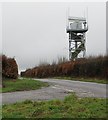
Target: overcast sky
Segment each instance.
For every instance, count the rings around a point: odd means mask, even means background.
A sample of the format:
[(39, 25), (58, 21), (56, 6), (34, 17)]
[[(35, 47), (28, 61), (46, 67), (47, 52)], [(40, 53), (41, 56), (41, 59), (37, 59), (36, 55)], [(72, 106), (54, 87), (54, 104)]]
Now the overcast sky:
[[(86, 54), (87, 56), (92, 55), (104, 55), (106, 52), (106, 10), (105, 3), (98, 3), (100, 2), (94, 3), (64, 3), (66, 2), (58, 3), (16, 3), (10, 2), (12, 3), (2, 3), (2, 8), (0, 5), (0, 25), (2, 25), (2, 30), (0, 27), (0, 36), (2, 33), (2, 49), (0, 45), (0, 50), (2, 50), (4, 55), (5, 54), (10, 57), (15, 57), (19, 66), (19, 70), (23, 70), (27, 68), (33, 67), (37, 65), (42, 61), (51, 62), (54, 60), (56, 61), (58, 58), (63, 56), (67, 58), (68, 58), (68, 36), (66, 33), (67, 11), (69, 7), (69, 15), (71, 16), (82, 17), (86, 17), (88, 21), (89, 29), (86, 35), (86, 50), (87, 48)], [(88, 11), (87, 13), (87, 9), (88, 7)]]

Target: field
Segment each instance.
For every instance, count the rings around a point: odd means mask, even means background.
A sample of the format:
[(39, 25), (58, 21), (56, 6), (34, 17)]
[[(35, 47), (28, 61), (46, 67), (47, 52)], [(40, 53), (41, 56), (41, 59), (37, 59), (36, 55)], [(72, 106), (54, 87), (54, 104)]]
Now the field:
[(85, 98), (79, 99), (74, 93), (71, 95), (66, 97), (63, 101), (57, 100), (53, 100), (45, 102), (35, 102), (27, 100), (21, 103), (17, 103), (8, 105), (3, 105), (2, 114), (4, 119), (5, 118), (48, 118), (48, 120), (50, 119), (57, 118), (107, 118), (106, 103), (106, 99), (92, 98)]
[(38, 89), (42, 87), (47, 87), (48, 85), (48, 83), (46, 83), (39, 81), (26, 78), (24, 79), (12, 79), (14, 80), (11, 79), (3, 80), (3, 86), (4, 86), (2, 90), (3, 93), (6, 92), (23, 91), (25, 91)]

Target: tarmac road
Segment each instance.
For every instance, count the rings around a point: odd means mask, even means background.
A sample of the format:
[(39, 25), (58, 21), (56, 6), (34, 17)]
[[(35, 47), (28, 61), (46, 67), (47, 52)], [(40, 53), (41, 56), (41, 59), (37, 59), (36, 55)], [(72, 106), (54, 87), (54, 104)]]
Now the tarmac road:
[(84, 97), (91, 97), (106, 98), (106, 84), (102, 84), (89, 82), (83, 82), (77, 81), (65, 80), (49, 79), (35, 79), (37, 80), (45, 82), (47, 82), (51, 85), (49, 87), (43, 88), (37, 90), (25, 91), (19, 92), (3, 93), (2, 96), (2, 103), (5, 104), (19, 102), (29, 99), (28, 100), (42, 101), (43, 100), (60, 99), (64, 99), (64, 97), (68, 95), (72, 92), (75, 92), (76, 94), (79, 98)]

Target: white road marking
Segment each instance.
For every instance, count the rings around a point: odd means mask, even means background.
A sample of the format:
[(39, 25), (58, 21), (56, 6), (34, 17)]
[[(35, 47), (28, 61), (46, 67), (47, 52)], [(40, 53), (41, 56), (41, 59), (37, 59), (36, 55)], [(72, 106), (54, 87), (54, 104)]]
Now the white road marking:
[(57, 85), (53, 85), (55, 86), (51, 86), (52, 88), (57, 89), (61, 89), (68, 92), (75, 92), (71, 89), (70, 89), (62, 88), (64, 87)]
[[(65, 91), (70, 93), (75, 92), (75, 91), (71, 89), (67, 89), (62, 86), (58, 85), (53, 85), (55, 86), (51, 86), (51, 88), (64, 90)], [(94, 94), (92, 92), (88, 91), (80, 91), (79, 94), (82, 95), (87, 95), (90, 94), (88, 95), (94, 97)]]

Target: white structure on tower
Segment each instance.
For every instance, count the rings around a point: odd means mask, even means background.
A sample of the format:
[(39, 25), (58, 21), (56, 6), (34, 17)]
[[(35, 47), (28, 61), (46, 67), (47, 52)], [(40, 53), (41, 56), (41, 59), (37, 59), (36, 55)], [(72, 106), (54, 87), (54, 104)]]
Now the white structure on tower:
[(77, 17), (70, 17), (69, 15), (68, 20), (68, 24), (66, 30), (69, 35), (69, 59), (72, 60), (73, 60), (79, 57), (79, 53), (80, 55), (80, 57), (85, 57), (86, 48), (85, 47), (85, 43), (86, 39), (85, 34), (88, 30), (88, 27), (87, 22), (85, 18)]

